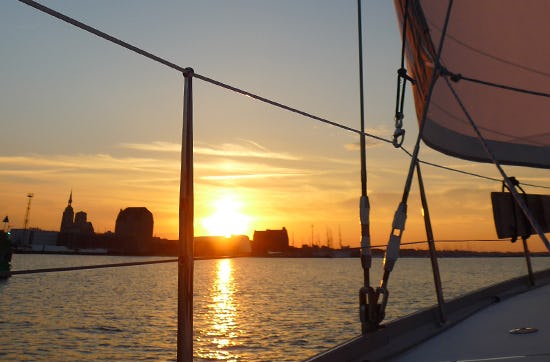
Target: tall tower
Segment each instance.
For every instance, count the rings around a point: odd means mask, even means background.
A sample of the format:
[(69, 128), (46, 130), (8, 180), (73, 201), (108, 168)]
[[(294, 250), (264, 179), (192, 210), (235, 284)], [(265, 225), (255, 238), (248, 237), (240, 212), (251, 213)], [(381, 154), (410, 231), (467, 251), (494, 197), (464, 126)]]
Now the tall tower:
[(27, 193), (28, 201), (25, 218), (24, 223), (24, 229), (26, 230), (28, 226), (29, 219), (30, 213), (31, 200), (34, 195), (33, 193)]
[(72, 191), (71, 189), (70, 196), (68, 202), (68, 204), (63, 213), (60, 230), (60, 232), (66, 232), (72, 229), (73, 228), (74, 220), (74, 211), (71, 205), (72, 203)]

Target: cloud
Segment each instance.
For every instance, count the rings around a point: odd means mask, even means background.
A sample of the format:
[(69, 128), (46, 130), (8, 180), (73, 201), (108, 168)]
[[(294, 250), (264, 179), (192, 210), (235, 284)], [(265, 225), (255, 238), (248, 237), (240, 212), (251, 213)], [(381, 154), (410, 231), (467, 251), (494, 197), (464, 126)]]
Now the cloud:
[(257, 174), (234, 175), (220, 175), (204, 176), (200, 179), (209, 180), (223, 180), (256, 179), (265, 179), (293, 177), (303, 176), (303, 174), (298, 174), (290, 173), (286, 174), (282, 173), (255, 173)]
[(199, 179), (212, 181), (217, 180), (260, 179), (298, 177), (309, 176), (319, 174), (319, 172), (312, 170), (300, 168), (286, 167), (277, 166), (272, 163), (262, 163), (223, 159), (212, 162), (200, 162), (196, 164), (196, 174)]
[(283, 152), (273, 152), (266, 149), (253, 142), (248, 142), (248, 145), (243, 145), (228, 143), (222, 144), (216, 147), (210, 146), (201, 146), (195, 147), (195, 152), (200, 155), (231, 157), (262, 158), (267, 159), (288, 160), (295, 161), (300, 160), (300, 158)]
[(349, 151), (359, 151), (360, 149), (360, 143), (358, 142), (354, 142), (356, 143), (349, 143), (344, 145), (345, 149)]
[(179, 163), (174, 161), (153, 159), (154, 158), (141, 158), (127, 157), (117, 158), (110, 155), (102, 154), (81, 155), (59, 155), (49, 156), (41, 155), (4, 157), (0, 157), (0, 175), (8, 176), (23, 175), (32, 178), (42, 177), (46, 175), (64, 174), (71, 173), (71, 174), (108, 173), (112, 174), (118, 172), (125, 174), (133, 172), (144, 172), (153, 171), (157, 173), (173, 173), (179, 171)]
[[(194, 153), (199, 155), (234, 157), (260, 158), (286, 160), (300, 160), (300, 158), (283, 152), (274, 152), (253, 141), (242, 139), (241, 144), (231, 143), (225, 143), (218, 145), (203, 145), (199, 144), (194, 146)], [(181, 145), (177, 143), (166, 142), (162, 141), (156, 141), (144, 144), (140, 143), (122, 143), (118, 146), (122, 148), (143, 151), (164, 152), (177, 153), (181, 152)]]
[(122, 148), (144, 151), (165, 152), (181, 152), (181, 144), (161, 141), (156, 141), (149, 143), (145, 144), (139, 143), (122, 143), (118, 145)]
[[(393, 131), (388, 128), (389, 127), (383, 126), (373, 128), (369, 128), (365, 130), (366, 133), (372, 135), (383, 138), (384, 139), (391, 140), (392, 138)], [(372, 137), (366, 136), (365, 141), (366, 147), (369, 148), (376, 147), (386, 143), (378, 139)], [(344, 144), (344, 148), (349, 151), (356, 151), (360, 150), (360, 141)]]

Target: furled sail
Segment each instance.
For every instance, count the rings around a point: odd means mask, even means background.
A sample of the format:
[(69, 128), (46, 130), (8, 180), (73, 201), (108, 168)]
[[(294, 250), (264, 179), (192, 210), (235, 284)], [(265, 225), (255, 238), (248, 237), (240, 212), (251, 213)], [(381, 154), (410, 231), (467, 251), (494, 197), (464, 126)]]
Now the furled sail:
[[(425, 118), (422, 139), (429, 146), (444, 153), (464, 159), (486, 162), (491, 161), (482, 146), (469, 120), (473, 120), (497, 160), (504, 164), (519, 165), (542, 168), (550, 168), (550, 43), (548, 39), (550, 32), (550, 2), (546, 0), (430, 0), (394, 0), (399, 21), (403, 24), (405, 12), (407, 8), (406, 57), (409, 75), (417, 82), (413, 89), (417, 116), (420, 123)], [(439, 61), (436, 67), (437, 53), (443, 39)]]

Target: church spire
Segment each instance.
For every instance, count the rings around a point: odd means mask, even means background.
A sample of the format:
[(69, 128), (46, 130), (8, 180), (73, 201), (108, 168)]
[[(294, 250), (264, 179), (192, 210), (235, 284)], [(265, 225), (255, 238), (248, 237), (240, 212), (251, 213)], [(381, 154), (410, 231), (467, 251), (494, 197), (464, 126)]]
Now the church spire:
[(63, 213), (60, 230), (60, 232), (70, 232), (74, 225), (74, 212), (72, 206), (71, 207), (72, 201), (72, 190), (71, 190), (68, 202), (68, 204)]

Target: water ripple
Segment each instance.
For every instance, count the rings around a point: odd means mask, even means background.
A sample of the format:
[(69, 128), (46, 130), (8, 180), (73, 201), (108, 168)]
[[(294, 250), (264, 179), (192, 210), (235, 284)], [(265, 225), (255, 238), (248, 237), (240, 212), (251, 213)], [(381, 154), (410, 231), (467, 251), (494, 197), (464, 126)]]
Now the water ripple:
[[(283, 259), (244, 258), (228, 260), (206, 260), (195, 263), (194, 344), (195, 361), (294, 361), (306, 358), (355, 336), (359, 333), (357, 292), (362, 283), (361, 267), (358, 259)], [(174, 361), (176, 356), (177, 322), (177, 267), (174, 263), (126, 268), (15, 276), (0, 285), (0, 360), (12, 361)], [(522, 258), (477, 259), (442, 259), (440, 263), (445, 295), (447, 299), (495, 282), (522, 274), (525, 268)], [(390, 320), (436, 303), (429, 259), (401, 259), (393, 272), (390, 288), (392, 292), (387, 312)], [(119, 262), (144, 259), (137, 258), (94, 256), (14, 255), (15, 269)], [(372, 280), (380, 278), (381, 260), (374, 259)], [(537, 269), (550, 265), (550, 258), (534, 258)]]

